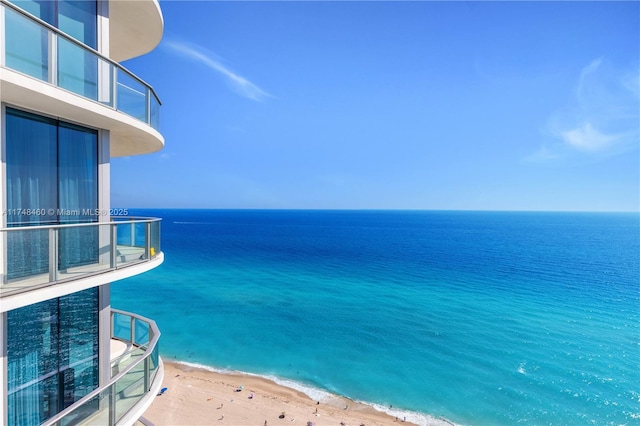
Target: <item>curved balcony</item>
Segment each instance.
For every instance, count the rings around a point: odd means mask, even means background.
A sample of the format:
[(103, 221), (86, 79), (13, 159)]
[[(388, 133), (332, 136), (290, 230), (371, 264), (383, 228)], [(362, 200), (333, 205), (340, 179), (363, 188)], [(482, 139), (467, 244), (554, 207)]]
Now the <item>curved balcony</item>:
[(110, 57), (116, 61), (122, 61), (145, 54), (154, 49), (161, 42), (164, 26), (163, 17), (157, 0), (139, 0), (135, 1), (109, 1), (109, 7), (110, 39), (109, 43)]
[(57, 117), (111, 131), (111, 155), (115, 157), (155, 152), (164, 146), (164, 140), (159, 131), (161, 102), (152, 87), (116, 62), (70, 37), (51, 25), (11, 4), (0, 0), (0, 60), (1, 69), (0, 78), (0, 93), (4, 102), (45, 113)]
[(112, 379), (43, 424), (50, 426), (83, 425), (103, 425), (132, 424), (143, 414), (160, 390), (164, 374), (161, 360), (159, 356), (159, 341), (160, 333), (154, 321), (132, 313), (111, 309), (111, 340), (127, 347), (124, 353), (111, 359)]
[[(0, 245), (4, 244), (5, 250), (2, 277), (0, 281), (0, 297), (3, 311), (13, 309), (25, 303), (32, 303), (52, 297), (52, 288), (57, 288), (57, 292), (66, 293), (79, 290), (78, 286), (91, 287), (142, 273), (159, 265), (163, 260), (160, 243), (160, 219), (154, 218), (123, 217), (112, 217), (110, 222), (101, 222), (9, 227), (0, 229)], [(45, 290), (39, 295), (39, 289)]]

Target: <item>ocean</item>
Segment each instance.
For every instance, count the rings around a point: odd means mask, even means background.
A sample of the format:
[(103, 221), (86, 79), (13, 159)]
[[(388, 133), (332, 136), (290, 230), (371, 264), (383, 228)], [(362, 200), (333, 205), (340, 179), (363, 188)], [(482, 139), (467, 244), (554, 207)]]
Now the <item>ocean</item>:
[(437, 418), (463, 425), (640, 425), (640, 216), (632, 213), (558, 213), (522, 212), (241, 210), (157, 210), (133, 210), (134, 215), (162, 217), (163, 265), (148, 273), (112, 284), (112, 306), (153, 318), (161, 329), (161, 356), (166, 360), (179, 361), (220, 370), (237, 370), (274, 378), (320, 399), (328, 392), (359, 400), (421, 424), (438, 424)]

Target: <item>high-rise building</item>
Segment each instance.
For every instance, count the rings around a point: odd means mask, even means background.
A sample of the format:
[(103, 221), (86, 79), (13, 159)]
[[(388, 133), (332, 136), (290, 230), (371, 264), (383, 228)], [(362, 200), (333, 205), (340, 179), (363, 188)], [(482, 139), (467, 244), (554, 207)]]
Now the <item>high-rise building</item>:
[(135, 424), (160, 390), (164, 372), (158, 353), (159, 330), (152, 320), (110, 307), (110, 283), (148, 271), (163, 263), (159, 219), (130, 217), (128, 210), (114, 209), (110, 202), (110, 162), (113, 157), (140, 155), (161, 150), (165, 142), (159, 130), (160, 101), (151, 86), (122, 66), (119, 62), (148, 53), (161, 41), (164, 23), (158, 0), (0, 0), (0, 210), (2, 214), (0, 228), (0, 424), (13, 425)]

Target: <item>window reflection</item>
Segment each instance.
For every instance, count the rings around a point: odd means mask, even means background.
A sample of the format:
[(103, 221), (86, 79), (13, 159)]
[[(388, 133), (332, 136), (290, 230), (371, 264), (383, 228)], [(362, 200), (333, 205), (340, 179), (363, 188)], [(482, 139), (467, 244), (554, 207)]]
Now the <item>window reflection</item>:
[(18, 426), (39, 424), (56, 414), (88, 394), (98, 386), (98, 289), (94, 288), (59, 298), (49, 300), (8, 312), (7, 358), (8, 418), (9, 424)]

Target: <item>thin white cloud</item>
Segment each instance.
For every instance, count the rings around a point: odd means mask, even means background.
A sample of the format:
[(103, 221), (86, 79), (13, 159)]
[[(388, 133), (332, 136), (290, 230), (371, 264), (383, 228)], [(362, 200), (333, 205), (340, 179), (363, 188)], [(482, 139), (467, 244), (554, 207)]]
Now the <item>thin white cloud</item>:
[(565, 143), (572, 147), (581, 151), (587, 151), (594, 152), (606, 150), (617, 143), (625, 135), (610, 135), (604, 134), (597, 130), (590, 122), (586, 122), (582, 126), (562, 133), (562, 138)]
[(584, 97), (589, 95), (591, 87), (591, 80), (593, 75), (597, 73), (598, 69), (601, 67), (603, 60), (602, 58), (597, 58), (588, 65), (581, 70), (579, 80), (576, 89), (576, 98), (581, 102), (585, 101)]
[(558, 153), (551, 149), (550, 149), (544, 144), (540, 149), (531, 155), (526, 158), (527, 161), (538, 162), (542, 162), (551, 161), (559, 158), (560, 156)]
[(640, 99), (640, 68), (632, 72), (629, 72), (621, 76), (621, 82), (622, 86), (626, 88), (629, 92), (633, 93), (636, 97)]
[(272, 96), (268, 93), (247, 79), (235, 73), (226, 67), (210, 52), (200, 46), (189, 43), (181, 42), (173, 40), (168, 40), (163, 44), (174, 52), (187, 57), (208, 67), (224, 77), (235, 92), (244, 97), (256, 101), (261, 102)]
[(534, 161), (549, 161), (580, 154), (597, 158), (620, 154), (636, 148), (640, 145), (640, 135), (638, 123), (640, 119), (640, 73), (621, 70), (616, 68), (604, 58), (597, 58), (584, 67), (578, 76), (573, 98), (567, 105), (552, 114), (543, 132), (550, 136), (538, 151), (528, 158)]

